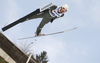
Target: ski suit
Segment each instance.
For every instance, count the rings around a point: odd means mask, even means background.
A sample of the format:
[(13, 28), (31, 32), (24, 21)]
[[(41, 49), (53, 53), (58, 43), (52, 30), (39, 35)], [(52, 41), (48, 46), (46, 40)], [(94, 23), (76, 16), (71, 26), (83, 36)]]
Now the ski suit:
[[(36, 33), (38, 36), (41, 31), (44, 25), (50, 22), (52, 23), (54, 19), (55, 20), (57, 18), (65, 16), (63, 15), (65, 14), (61, 14), (55, 13), (55, 11), (59, 11), (54, 9), (58, 8), (57, 7), (57, 6), (54, 5), (48, 9), (41, 12), (29, 18), (28, 20), (33, 19), (39, 18), (43, 18), (41, 22), (37, 28)], [(36, 12), (38, 10), (37, 8)], [(59, 15), (54, 15), (57, 14)], [(53, 12), (54, 10), (54, 13)]]

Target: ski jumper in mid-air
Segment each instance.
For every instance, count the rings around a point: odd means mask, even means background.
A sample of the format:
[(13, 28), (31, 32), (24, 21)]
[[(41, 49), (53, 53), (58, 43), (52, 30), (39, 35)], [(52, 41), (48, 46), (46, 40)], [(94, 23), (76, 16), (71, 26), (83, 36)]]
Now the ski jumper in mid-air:
[(51, 23), (57, 18), (63, 17), (65, 12), (67, 12), (68, 8), (68, 5), (65, 4), (60, 7), (56, 7), (58, 6), (54, 5), (48, 9), (40, 13), (33, 16), (28, 19), (28, 20), (33, 19), (39, 18), (43, 18), (41, 22), (37, 28), (36, 33), (36, 35), (41, 35), (41, 31), (45, 24), (49, 23), (50, 21)]
[(24, 16), (26, 17), (21, 18), (18, 20), (3, 28), (1, 29), (4, 31), (17, 24), (20, 23), (33, 19), (39, 18), (43, 18), (41, 22), (37, 28), (36, 33), (35, 32), (36, 36), (41, 35), (41, 31), (45, 24), (49, 23), (50, 21), (51, 23), (56, 19), (64, 16), (64, 13), (68, 11), (68, 5), (66, 4), (64, 4), (60, 7), (56, 7), (58, 6), (54, 5), (47, 9), (41, 12), (40, 13), (39, 9), (36, 10), (28, 15)]

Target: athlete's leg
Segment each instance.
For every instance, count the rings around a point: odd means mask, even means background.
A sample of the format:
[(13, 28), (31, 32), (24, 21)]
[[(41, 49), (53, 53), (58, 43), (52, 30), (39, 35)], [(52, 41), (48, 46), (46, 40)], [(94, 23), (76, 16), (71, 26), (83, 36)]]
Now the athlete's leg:
[(36, 33), (38, 36), (39, 34), (44, 26), (44, 25), (48, 23), (50, 19), (47, 19), (43, 18), (41, 22), (37, 28)]

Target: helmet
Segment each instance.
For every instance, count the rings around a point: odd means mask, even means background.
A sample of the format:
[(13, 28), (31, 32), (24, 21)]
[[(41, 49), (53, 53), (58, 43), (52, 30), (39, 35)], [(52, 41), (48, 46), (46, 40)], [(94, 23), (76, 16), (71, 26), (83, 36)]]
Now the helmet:
[(69, 8), (67, 4), (63, 4), (62, 7), (63, 8), (65, 8), (65, 10), (69, 10), (67, 9)]

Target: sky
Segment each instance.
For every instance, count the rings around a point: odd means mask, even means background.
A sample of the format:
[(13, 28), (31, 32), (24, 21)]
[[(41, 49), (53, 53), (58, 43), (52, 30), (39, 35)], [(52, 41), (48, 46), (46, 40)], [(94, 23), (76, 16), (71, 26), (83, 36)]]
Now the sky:
[[(46, 24), (42, 30), (42, 33), (46, 34), (49, 33), (57, 32), (70, 29), (75, 27), (79, 27), (77, 29), (72, 31), (61, 34), (54, 35), (42, 37), (35, 38), (24, 40), (17, 40), (20, 38), (32, 36), (34, 36), (35, 32), (37, 27), (41, 21), (41, 19), (38, 19), (30, 20), (26, 22), (21, 23), (15, 26), (4, 32), (1, 32), (14, 43), (19, 45), (24, 46), (24, 44), (29, 44), (32, 42), (34, 42), (33, 46), (30, 49), (34, 51), (33, 55), (34, 54), (39, 54), (43, 51), (46, 51), (49, 61), (48, 63), (100, 63), (100, 49), (99, 51), (100, 45), (99, 47), (100, 41), (100, 6), (100, 0), (42, 0), (44, 1), (38, 0), (1, 0), (0, 3), (0, 29), (2, 28), (7, 20), (11, 14), (13, 12), (14, 12), (13, 16), (11, 18), (7, 24), (7, 25), (30, 13), (36, 9), (41, 7), (47, 4), (52, 2), (55, 5), (60, 6), (63, 4), (68, 4), (69, 8), (68, 12), (66, 13), (65, 13), (64, 17), (56, 19), (53, 23), (50, 23)], [(35, 41), (36, 40), (38, 41)]]

